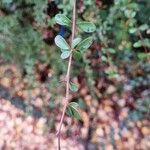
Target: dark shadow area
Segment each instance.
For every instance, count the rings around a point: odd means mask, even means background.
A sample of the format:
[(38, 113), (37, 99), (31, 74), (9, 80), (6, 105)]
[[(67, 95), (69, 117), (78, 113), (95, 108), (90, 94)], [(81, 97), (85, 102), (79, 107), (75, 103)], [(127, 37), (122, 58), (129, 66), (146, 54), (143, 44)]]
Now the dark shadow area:
[(10, 90), (5, 87), (1, 85), (0, 86), (0, 98), (4, 98), (6, 100), (10, 101), (12, 105), (13, 105), (18, 108), (22, 110), (26, 113), (27, 113), (27, 109), (30, 107), (30, 110), (32, 111), (28, 112), (28, 114), (34, 117), (35, 118), (39, 118), (43, 117), (43, 115), (41, 111), (39, 110), (34, 106), (30, 104), (30, 105), (27, 104), (23, 101), (25, 100), (20, 97), (11, 95)]

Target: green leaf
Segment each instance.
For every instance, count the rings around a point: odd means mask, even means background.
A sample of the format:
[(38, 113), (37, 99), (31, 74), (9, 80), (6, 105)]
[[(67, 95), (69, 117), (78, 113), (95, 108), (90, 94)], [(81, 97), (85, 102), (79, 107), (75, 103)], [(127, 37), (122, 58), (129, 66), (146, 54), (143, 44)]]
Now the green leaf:
[(148, 47), (149, 49), (150, 47), (150, 40), (147, 38), (145, 38), (143, 42), (144, 46)]
[(101, 57), (102, 61), (107, 62), (108, 62), (108, 60), (106, 56), (103, 56)]
[(128, 18), (134, 18), (136, 14), (136, 12), (132, 10), (126, 9), (124, 12), (125, 16)]
[(69, 104), (67, 108), (67, 111), (66, 111), (68, 115), (79, 120), (81, 119), (80, 114), (78, 110), (79, 106), (78, 103), (74, 102), (73, 102), (69, 103)]
[(76, 85), (76, 84), (71, 82), (70, 85), (70, 90), (73, 92), (77, 92), (78, 90), (78, 85)]
[(82, 39), (80, 38), (75, 38), (73, 41), (72, 47), (74, 48), (80, 43)]
[(63, 14), (57, 14), (55, 17), (56, 24), (57, 22), (58, 24), (70, 27), (71, 25), (71, 20), (68, 18)]
[(52, 109), (55, 108), (56, 104), (55, 106), (55, 100), (53, 96), (50, 101), (48, 106), (50, 106), (48, 107)]
[(64, 59), (65, 59), (69, 57), (71, 53), (71, 51), (64, 51), (63, 53), (62, 51), (61, 58)]
[(76, 50), (77, 51), (73, 51), (73, 56), (76, 60), (80, 60), (82, 57), (82, 55), (80, 51)]
[(139, 30), (136, 28), (130, 28), (129, 31), (130, 34), (133, 34), (137, 32)]
[(148, 55), (147, 53), (141, 53), (143, 52), (139, 53), (138, 54), (138, 58), (142, 60), (143, 60), (147, 59)]
[(13, 0), (2, 0), (2, 4), (3, 3), (9, 4), (13, 2)]
[(133, 44), (133, 47), (137, 48), (142, 46), (142, 42), (140, 41), (136, 42)]
[(118, 78), (119, 76), (120, 75), (116, 72), (111, 70), (107, 71), (106, 72), (106, 73), (110, 79), (113, 78)]
[(82, 41), (77, 45), (76, 49), (80, 51), (83, 51), (89, 48), (91, 45), (93, 41), (93, 38), (91, 37), (89, 37), (87, 38)]
[(115, 49), (111, 48), (108, 48), (108, 52), (112, 54), (115, 54), (116, 53)]
[(107, 48), (102, 47), (101, 49), (104, 54), (108, 53), (107, 52)]
[(61, 52), (67, 51), (65, 49), (61, 49)]
[(60, 48), (66, 50), (70, 49), (70, 47), (63, 37), (59, 35), (58, 34), (55, 38), (55, 44)]
[(78, 27), (83, 31), (86, 32), (90, 33), (95, 31), (96, 29), (96, 27), (93, 23), (84, 21), (82, 22), (77, 22)]
[(139, 29), (140, 31), (144, 31), (148, 29), (150, 27), (146, 24), (144, 24), (140, 26)]
[(78, 102), (79, 107), (83, 109), (86, 109), (86, 105), (83, 99), (79, 99)]

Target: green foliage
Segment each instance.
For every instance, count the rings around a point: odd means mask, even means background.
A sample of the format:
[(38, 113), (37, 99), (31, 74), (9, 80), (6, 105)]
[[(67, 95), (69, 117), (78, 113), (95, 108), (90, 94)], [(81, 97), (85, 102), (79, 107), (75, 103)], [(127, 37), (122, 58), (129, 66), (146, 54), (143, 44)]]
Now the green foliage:
[(75, 50), (77, 51), (74, 51), (73, 56), (75, 59), (75, 60), (79, 60), (78, 61), (82, 58), (82, 55), (80, 51), (79, 50)]
[(68, 58), (70, 56), (71, 52), (72, 51), (63, 51), (61, 55), (61, 58), (64, 59)]
[(74, 102), (70, 102), (68, 105), (67, 110), (67, 114), (70, 116), (79, 120), (81, 119), (79, 111), (78, 112), (79, 107), (78, 103)]
[(82, 39), (80, 38), (75, 38), (73, 41), (72, 47), (74, 48), (80, 43)]
[(142, 53), (138, 53), (138, 57), (140, 60), (144, 60), (148, 58), (150, 56), (148, 54), (144, 53), (140, 52)]
[[(78, 59), (76, 60), (79, 60), (79, 54), (80, 52), (83, 52), (90, 47), (93, 41), (93, 38), (91, 37), (89, 37), (83, 40), (83, 42), (81, 38), (76, 38), (72, 40), (71, 46), (69, 46), (63, 37), (59, 35), (58, 34), (55, 38), (55, 44), (60, 48), (62, 52), (61, 54), (61, 58), (64, 59), (68, 58), (71, 54), (75, 52), (75, 55)], [(78, 104), (74, 102), (70, 102), (67, 107), (67, 111), (68, 115), (77, 119), (80, 119), (80, 115), (77, 109), (78, 108)], [(93, 23), (87, 22), (81, 22), (76, 24), (80, 27), (80, 29), (86, 32), (94, 32), (96, 29), (95, 25)], [(61, 25), (64, 25), (70, 27), (71, 22), (66, 16), (61, 14), (57, 14), (55, 17), (56, 22)], [(78, 91), (78, 86), (75, 84), (71, 82), (69, 87), (71, 91), (76, 92)], [(78, 52), (75, 51), (79, 51), (79, 53)]]
[[(59, 84), (60, 76), (66, 72), (66, 64), (59, 57), (60, 54), (62, 59), (67, 59), (72, 53), (75, 66), (72, 73), (72, 76), (79, 74), (80, 69), (85, 71), (84, 75), (87, 79), (87, 84), (90, 92), (94, 93), (96, 87), (94, 86), (98, 78), (106, 78), (107, 81), (113, 82), (114, 78), (120, 80), (121, 77), (126, 77), (128, 81), (128, 86), (131, 86), (132, 92), (139, 93), (135, 91), (139, 89), (143, 90), (149, 87), (150, 80), (149, 77), (150, 70), (148, 61), (149, 57), (150, 39), (149, 41), (150, 19), (149, 20), (150, 12), (149, 10), (150, 6), (150, 1), (148, 0), (139, 1), (131, 0), (114, 0), (111, 4), (103, 1), (102, 6), (95, 5), (95, 1), (89, 0), (83, 1), (83, 5), (81, 4), (78, 5), (78, 11), (76, 37), (71, 46), (67, 41), (71, 33), (72, 1), (68, 0), (55, 0), (59, 13), (55, 17), (55, 13), (51, 18), (47, 13), (48, 5), (48, 0), (0, 0), (0, 57), (7, 61), (16, 63), (23, 72), (25, 70), (27, 74), (26, 77), (31, 84), (30, 85), (34, 83), (34, 67), (36, 62), (42, 62), (50, 64), (53, 71), (52, 78), (48, 82), (51, 92), (57, 94), (55, 89)], [(65, 37), (60, 36), (56, 36), (54, 41), (61, 51), (58, 51), (52, 40), (51, 44), (47, 45), (43, 42), (44, 31), (54, 32), (54, 37), (58, 32), (58, 28), (63, 25), (68, 28), (67, 29)], [(94, 50), (89, 50), (86, 54), (85, 51), (90, 48), (93, 41), (95, 41), (94, 46)], [(95, 67), (92, 63), (93, 59), (100, 60)], [(75, 86), (70, 86), (73, 91), (77, 91), (77, 87)], [(137, 100), (142, 95), (139, 95), (133, 99)], [(123, 90), (125, 86), (123, 82), (122, 88)], [(134, 70), (132, 69), (136, 66), (138, 67)], [(61, 25), (57, 27), (56, 23)], [(138, 70), (142, 70), (140, 74)], [(53, 30), (50, 29), (53, 25)], [(95, 70), (97, 67), (99, 71)], [(138, 108), (136, 112), (140, 111)]]
[(3, 5), (8, 5), (12, 3), (14, 1), (12, 0), (2, 0), (1, 3)]
[(70, 85), (70, 90), (73, 92), (77, 92), (78, 91), (78, 87), (75, 83), (71, 82)]
[(91, 45), (93, 41), (93, 38), (91, 37), (89, 37), (85, 39), (79, 43), (76, 47), (76, 49), (82, 52), (83, 51), (87, 50)]
[(55, 37), (55, 43), (60, 49), (65, 50), (69, 50), (70, 48), (70, 47), (62, 36), (58, 35)]
[[(32, 0), (25, 0), (27, 1), (19, 0), (3, 0), (0, 4), (1, 15), (0, 20), (0, 51), (1, 57), (10, 62), (15, 62), (20, 68), (22, 72), (26, 72), (27, 73), (27, 77), (30, 84), (30, 85), (34, 83), (34, 70), (33, 72), (34, 65), (37, 60), (43, 60), (44, 56), (40, 54), (42, 49), (47, 49), (45, 43), (43, 42), (42, 35), (39, 31), (37, 27), (32, 24), (36, 24), (38, 26), (45, 26), (45, 18), (44, 9), (46, 9), (47, 4), (47, 0), (43, 1), (39, 0), (38, 1)], [(20, 8), (24, 8), (25, 9), (20, 9)]]
[(71, 23), (72, 23), (70, 19), (65, 16), (64, 14), (57, 14), (55, 17), (56, 24), (57, 22), (59, 25), (63, 25), (66, 26), (71, 27)]
[(92, 23), (91, 22), (87, 22), (83, 21), (85, 22), (77, 22), (78, 27), (83, 31), (89, 33), (94, 32), (96, 30), (96, 26)]
[[(62, 51), (61, 58), (64, 59), (68, 58), (73, 51), (74, 54), (74, 51), (81, 51), (78, 53), (79, 52), (75, 52), (75, 56), (79, 58), (79, 53), (82, 52), (89, 48), (91, 45), (93, 41), (93, 38), (91, 37), (89, 37), (85, 39), (82, 41), (81, 42), (81, 38), (75, 38), (73, 41), (72, 45), (71, 45), (73, 49), (74, 48), (76, 49), (72, 51), (70, 51), (68, 50), (72, 48), (71, 47), (67, 43), (63, 37), (59, 35), (58, 34), (55, 38), (55, 43), (61, 50)], [(86, 32), (91, 32), (95, 31), (96, 28), (94, 24), (89, 22), (81, 22), (78, 24), (77, 25)], [(71, 21), (64, 15), (60, 14), (57, 14), (55, 17), (56, 22), (61, 25), (71, 26), (70, 25)]]

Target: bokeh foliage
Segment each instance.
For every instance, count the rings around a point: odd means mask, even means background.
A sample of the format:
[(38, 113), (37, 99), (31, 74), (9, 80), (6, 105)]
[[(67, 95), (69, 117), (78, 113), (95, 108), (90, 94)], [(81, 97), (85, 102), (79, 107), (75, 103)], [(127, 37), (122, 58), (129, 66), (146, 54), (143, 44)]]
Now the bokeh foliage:
[[(78, 0), (78, 19), (88, 20), (93, 22), (97, 25), (97, 30), (93, 35), (95, 39), (95, 42), (87, 54), (78, 63), (74, 64), (74, 68), (71, 75), (81, 76), (81, 73), (84, 72), (89, 90), (93, 98), (99, 100), (106, 94), (102, 93), (102, 96), (98, 97), (96, 93), (96, 82), (98, 78), (103, 78), (107, 81), (112, 82), (118, 89), (118, 95), (125, 90), (128, 89), (132, 90), (133, 95), (137, 109), (131, 114), (135, 119), (140, 114), (135, 112), (141, 112), (142, 116), (147, 113), (149, 104), (147, 98), (149, 94), (148, 90), (150, 81), (149, 73), (150, 73), (149, 57), (150, 41), (150, 0), (113, 0), (109, 1), (101, 0)], [(45, 0), (1, 0), (0, 5), (0, 55), (4, 60), (18, 64), (22, 72), (25, 71), (28, 78), (33, 82), (34, 68), (36, 62), (49, 63), (54, 73), (51, 83), (58, 84), (61, 75), (65, 72), (66, 68), (59, 57), (60, 52), (56, 46), (54, 46), (54, 37), (59, 33), (59, 26), (55, 25), (54, 17), (57, 12), (62, 12), (70, 18), (72, 9), (70, 0), (57, 0), (52, 2)], [(125, 77), (127, 81), (121, 81), (116, 83), (113, 81), (122, 78), (120, 77)], [(98, 64), (95, 67), (92, 60), (100, 60)], [(68, 39), (70, 33), (66, 28), (65, 35)], [(54, 85), (50, 89), (55, 92)], [(85, 37), (85, 34), (81, 32), (82, 36)], [(143, 102), (139, 104), (141, 98)], [(135, 94), (139, 89), (139, 93)]]

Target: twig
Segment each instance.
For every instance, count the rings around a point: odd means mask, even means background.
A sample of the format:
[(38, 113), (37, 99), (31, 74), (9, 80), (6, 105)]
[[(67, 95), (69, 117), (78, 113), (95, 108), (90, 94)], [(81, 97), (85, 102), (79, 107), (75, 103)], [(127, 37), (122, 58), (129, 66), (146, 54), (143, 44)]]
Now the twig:
[[(70, 90), (69, 89), (70, 77), (70, 73), (72, 61), (72, 52), (69, 58), (68, 67), (66, 77), (66, 88), (65, 101), (62, 114), (61, 119), (60, 121), (58, 130), (56, 134), (58, 139), (58, 150), (61, 150), (60, 142), (61, 130), (65, 114), (69, 101), (69, 94)], [(73, 10), (72, 23), (72, 35), (71, 42), (70, 44), (72, 49), (72, 47), (73, 41), (75, 37), (76, 20), (76, 0), (74, 0), (73, 6)]]
[(149, 61), (149, 55), (148, 50), (145, 45), (144, 43), (144, 39), (140, 31), (137, 33), (141, 41), (142, 41), (142, 45), (144, 48), (145, 53), (148, 54), (147, 61)]
[(142, 46), (144, 47), (145, 53), (148, 53), (148, 49), (145, 47), (144, 43), (144, 39), (140, 31), (139, 30), (138, 35), (139, 37), (142, 42)]

